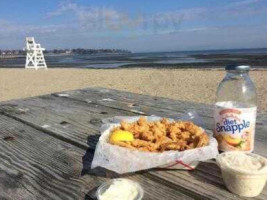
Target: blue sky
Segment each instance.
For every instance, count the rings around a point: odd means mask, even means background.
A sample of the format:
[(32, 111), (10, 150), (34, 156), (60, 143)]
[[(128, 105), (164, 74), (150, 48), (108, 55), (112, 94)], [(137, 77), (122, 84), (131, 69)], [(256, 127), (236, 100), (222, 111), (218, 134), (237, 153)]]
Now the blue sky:
[(256, 48), (267, 47), (267, 0), (166, 0), (71, 0), (65, 1), (57, 0), (0, 0), (0, 49), (22, 49), (24, 45), (25, 36), (34, 36), (46, 49), (61, 48), (109, 48), (126, 49), (137, 52), (150, 51), (202, 50), (215, 49), (250, 48)]

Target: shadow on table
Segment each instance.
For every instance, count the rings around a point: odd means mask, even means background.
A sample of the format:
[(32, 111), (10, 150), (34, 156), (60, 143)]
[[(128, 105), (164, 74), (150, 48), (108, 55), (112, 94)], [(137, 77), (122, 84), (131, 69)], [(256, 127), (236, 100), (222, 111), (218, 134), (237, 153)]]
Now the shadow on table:
[(96, 200), (97, 199), (96, 192), (98, 188), (99, 187), (96, 187), (94, 188), (88, 192), (85, 196), (84, 200)]
[[(116, 178), (123, 178), (131, 176), (135, 174), (141, 174), (145, 172), (133, 173), (125, 174), (121, 175), (111, 171), (105, 169), (100, 167), (94, 168), (96, 169), (91, 169), (91, 165), (93, 158), (94, 154), (94, 150), (95, 146), (92, 146), (92, 141), (98, 141), (99, 136), (97, 135), (91, 135), (89, 136), (88, 137), (88, 143), (89, 147), (86, 152), (82, 158), (83, 168), (81, 172), (81, 176), (87, 175), (94, 176), (96, 181), (97, 185), (99, 185), (103, 182), (103, 178), (111, 179)], [(98, 187), (96, 187), (92, 189), (85, 195), (85, 200), (91, 200), (96, 199), (96, 191)]]
[(215, 162), (200, 162), (196, 169), (189, 172), (189, 174), (193, 176), (196, 179), (202, 182), (208, 183), (214, 185), (219, 188), (225, 190), (226, 190), (221, 174), (221, 170), (220, 169)]
[(93, 158), (94, 155), (92, 150), (90, 149), (88, 149), (82, 159), (83, 167), (82, 171), (81, 172), (81, 176), (88, 175), (99, 177), (109, 178), (113, 178), (118, 177), (118, 176), (119, 175), (114, 172), (109, 171), (103, 168), (99, 167), (92, 169), (91, 170), (91, 165)]
[(105, 169), (98, 168), (92, 169), (91, 170), (91, 165), (93, 158), (94, 154), (94, 150), (97, 142), (99, 138), (99, 135), (89, 135), (87, 139), (87, 143), (89, 147), (86, 152), (84, 156), (82, 158), (83, 168), (81, 172), (81, 176), (87, 175), (91, 175), (101, 177), (106, 177), (106, 174)]
[[(122, 175), (112, 171), (99, 167), (92, 169), (91, 168), (91, 164), (93, 159), (94, 153), (92, 149), (90, 148), (88, 148), (85, 154), (82, 159), (83, 167), (83, 168), (81, 172), (81, 176), (88, 175), (105, 178), (118, 178), (131, 176), (132, 175), (137, 173), (130, 173), (124, 174)], [(140, 173), (145, 173), (143, 172), (137, 172)]]
[(87, 143), (89, 148), (87, 149), (95, 149), (97, 143), (99, 139), (100, 135), (89, 135), (87, 138)]

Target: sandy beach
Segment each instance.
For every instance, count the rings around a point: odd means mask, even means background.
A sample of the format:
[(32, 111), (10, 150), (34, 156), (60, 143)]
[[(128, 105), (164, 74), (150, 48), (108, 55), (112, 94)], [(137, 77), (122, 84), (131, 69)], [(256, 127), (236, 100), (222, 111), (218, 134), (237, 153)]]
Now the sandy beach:
[[(215, 92), (218, 84), (222, 79), (225, 73), (224, 70), (175, 69), (111, 69), (107, 70), (103, 69), (58, 69), (38, 70), (12, 69), (0, 69), (0, 101), (5, 101), (13, 99), (17, 99), (68, 90), (92, 87), (101, 87), (117, 89), (137, 93), (171, 98), (173, 99), (213, 104), (215, 97)], [(267, 90), (266, 86), (267, 80), (267, 70), (259, 70), (255, 71), (251, 71), (250, 75), (256, 86), (258, 94), (258, 106), (260, 110), (267, 111)]]

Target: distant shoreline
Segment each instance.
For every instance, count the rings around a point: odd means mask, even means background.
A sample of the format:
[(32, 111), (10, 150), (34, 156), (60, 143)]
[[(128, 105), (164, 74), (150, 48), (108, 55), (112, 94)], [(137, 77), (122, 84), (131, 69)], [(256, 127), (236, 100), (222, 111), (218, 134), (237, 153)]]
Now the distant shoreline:
[[(47, 55), (45, 56), (48, 68), (81, 68), (104, 69), (134, 68), (177, 69), (206, 69), (223, 68), (229, 64), (236, 64), (249, 65), (253, 68), (267, 68), (267, 53), (255, 53), (251, 54), (247, 53), (241, 53), (199, 54), (186, 54), (166, 53), (139, 54), (131, 53), (133, 54), (104, 54), (82, 55), (71, 55), (73, 54), (65, 55)], [(6, 59), (0, 59), (0, 64), (1, 68), (24, 68), (25, 56), (19, 56), (15, 57), (11, 57)]]
[[(162, 66), (155, 67), (142, 66), (128, 67), (126, 66), (110, 68), (86, 68), (82, 67), (66, 66), (55, 66), (49, 67), (48, 65), (48, 69), (64, 69), (91, 70), (113, 70), (118, 69), (116, 70), (131, 69), (138, 69), (143, 70), (147, 69), (164, 70), (179, 70), (190, 71), (194, 70), (203, 71), (225, 71), (225, 66), (209, 66), (205, 67), (187, 66), (176, 66), (170, 67), (166, 66), (162, 67)], [(251, 71), (267, 71), (267, 65), (265, 66), (251, 66)], [(13, 66), (9, 67), (5, 66), (0, 66), (0, 69), (24, 69), (24, 66)]]
[(0, 55), (0, 59), (7, 59), (18, 58), (22, 58), (26, 56), (24, 55)]

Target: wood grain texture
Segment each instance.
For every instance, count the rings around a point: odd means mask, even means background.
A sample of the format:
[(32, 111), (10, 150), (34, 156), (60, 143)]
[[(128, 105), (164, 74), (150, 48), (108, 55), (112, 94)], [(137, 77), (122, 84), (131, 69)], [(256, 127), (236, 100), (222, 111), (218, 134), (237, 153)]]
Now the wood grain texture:
[(11, 199), (75, 199), (84, 197), (88, 189), (96, 186), (97, 182), (92, 178), (80, 178), (82, 167), (80, 159), (83, 154), (82, 150), (62, 141), (56, 140), (56, 139), (16, 121), (4, 116), (0, 116), (0, 124), (1, 128), (0, 133), (0, 171), (1, 177), (0, 181), (1, 187), (1, 194)]
[[(177, 101), (165, 98), (161, 98), (153, 97), (145, 95), (139, 95), (131, 93), (108, 89), (98, 88), (88, 88), (90, 89), (76, 90), (72, 91), (68, 91), (64, 93), (57, 93), (52, 95), (59, 96), (73, 99), (87, 103), (91, 103), (102, 104), (106, 106), (110, 106), (120, 110), (129, 110), (134, 113), (137, 114), (143, 113), (143, 111), (150, 110), (154, 108), (154, 113), (156, 110), (156, 114), (163, 116), (167, 115), (171, 117), (178, 118), (183, 115), (185, 111), (189, 111), (193, 109), (205, 120), (209, 122), (208, 126), (212, 126), (213, 123), (211, 119), (213, 114), (212, 111), (212, 106), (204, 104), (200, 104), (189, 102)], [(261, 125), (267, 123), (267, 116), (265, 113), (261, 113), (258, 117), (257, 124)], [(43, 98), (49, 98), (48, 95), (40, 97)], [(102, 113), (105, 114), (105, 112)], [(205, 113), (205, 115), (202, 114)]]
[(0, 106), (0, 112), (6, 115), (36, 128), (41, 131), (44, 131), (60, 139), (74, 144), (85, 149), (88, 149), (88, 144), (94, 148), (98, 140), (99, 130), (101, 123), (101, 119), (118, 115), (133, 115), (133, 113), (127, 111), (123, 111), (105, 107), (100, 105), (84, 103), (83, 102), (71, 101), (68, 99), (55, 97), (55, 96), (48, 95), (43, 97), (30, 98), (25, 100), (15, 101), (11, 101)]
[[(212, 110), (210, 106), (202, 104), (198, 108), (197, 104), (188, 102), (184, 104), (181, 102), (176, 103), (172, 100), (158, 98), (152, 102), (153, 97), (131, 94), (112, 90), (100, 89), (87, 89), (85, 90), (71, 91), (63, 93), (50, 95), (5, 103), (0, 106), (0, 111), (5, 115), (15, 119), (35, 128), (52, 136), (84, 149), (86, 148), (86, 140), (89, 145), (89, 149), (94, 149), (97, 139), (101, 123), (101, 119), (117, 115), (156, 115), (175, 118), (180, 118), (185, 110), (194, 108), (200, 115), (205, 128), (212, 129), (213, 124), (211, 112)], [(174, 190), (180, 191), (186, 195), (196, 199), (240, 199), (226, 190), (222, 181), (219, 169), (216, 165), (208, 163), (202, 163), (197, 169), (191, 172), (181, 171), (149, 170), (148, 173), (142, 173), (142, 177), (155, 182), (161, 183)], [(267, 129), (265, 121), (267, 119), (264, 113), (259, 115), (259, 119), (257, 122), (256, 152), (266, 156), (267, 149), (266, 148), (267, 139), (266, 134)], [(256, 199), (266, 199), (266, 186), (264, 192)]]
[[(90, 169), (93, 153), (89, 151), (85, 151), (68, 143), (54, 138), (49, 135), (36, 130), (30, 127), (5, 116), (0, 115), (0, 182), (0, 199), (7, 199), (19, 200), (42, 199), (93, 199), (95, 190), (99, 185), (109, 178), (119, 177), (118, 175), (100, 169), (92, 170)], [(124, 175), (126, 177), (139, 182), (143, 187), (146, 193), (145, 199), (186, 199), (192, 199), (188, 196), (183, 194), (177, 190), (170, 188), (139, 174)]]
[[(66, 97), (75, 99), (87, 102), (96, 102), (100, 104), (103, 102), (107, 105), (113, 106), (112, 102), (120, 102), (122, 106), (123, 104), (126, 106), (134, 104), (133, 109), (140, 105), (163, 109), (168, 111), (172, 111), (180, 113), (184, 113), (185, 111), (189, 111), (194, 110), (202, 117), (213, 117), (213, 106), (208, 104), (198, 103), (186, 101), (180, 101), (167, 98), (136, 94), (128, 92), (111, 89), (101, 88), (95, 88), (90, 88), (78, 90), (68, 91), (64, 93), (68, 95)], [(258, 111), (259, 117), (258, 115), (257, 123), (262, 124), (267, 123), (267, 114), (264, 112)], [(53, 95), (59, 95), (62, 93), (56, 93)], [(124, 108), (124, 107), (118, 107), (118, 109)], [(116, 106), (116, 104), (113, 105)]]

